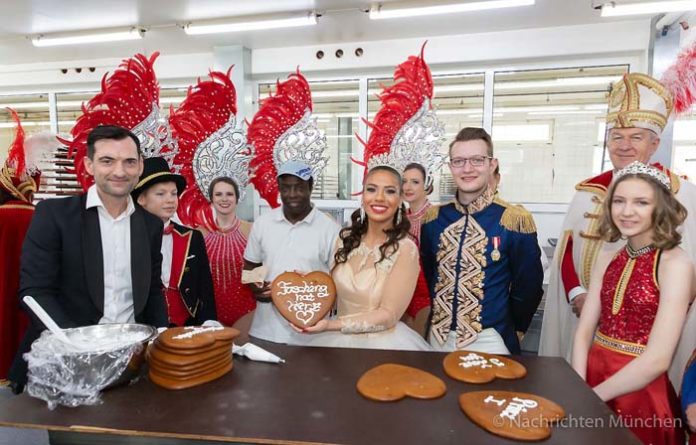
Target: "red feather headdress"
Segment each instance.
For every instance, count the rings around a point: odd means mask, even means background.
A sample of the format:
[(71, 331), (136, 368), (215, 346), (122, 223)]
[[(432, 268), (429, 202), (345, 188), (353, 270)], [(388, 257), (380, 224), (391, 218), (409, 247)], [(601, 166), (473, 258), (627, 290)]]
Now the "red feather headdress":
[[(197, 85), (189, 88), (186, 98), (176, 111), (172, 113), (169, 121), (173, 132), (178, 141), (179, 151), (174, 161), (181, 166), (180, 174), (186, 178), (188, 186), (179, 199), (178, 215), (184, 224), (194, 227), (202, 226), (214, 229), (214, 220), (207, 196), (210, 183), (217, 177), (228, 176), (237, 182), (241, 194), (246, 185), (243, 177), (248, 171), (248, 159), (250, 155), (245, 138), (235, 126), (236, 101), (236, 92), (230, 77), (232, 66), (226, 73), (214, 71), (210, 73), (210, 80), (198, 81)], [(245, 165), (243, 160), (246, 154), (247, 160)], [(241, 174), (237, 170), (238, 166)]]
[(292, 160), (304, 162), (312, 168), (314, 179), (318, 176), (328, 162), (328, 158), (323, 156), (327, 146), (325, 137), (311, 117), (312, 105), (310, 86), (298, 69), (296, 73), (290, 75), (286, 81), (277, 83), (276, 93), (261, 101), (260, 107), (249, 126), (247, 135), (249, 144), (253, 146), (255, 154), (251, 162), (252, 177), (251, 181), (256, 189), (273, 209), (279, 206), (278, 199), (277, 170), (282, 163)]
[(16, 124), (14, 139), (9, 149), (7, 158), (4, 165), (0, 171), (0, 186), (17, 199), (30, 203), (32, 194), (38, 191), (40, 183), (41, 171), (43, 164), (51, 151), (57, 148), (59, 144), (55, 136), (44, 133), (34, 134), (27, 139), (19, 117), (13, 109), (7, 108)]
[(418, 163), (426, 169), (426, 183), (432, 184), (432, 175), (441, 167), (445, 157), (439, 152), (439, 147), (444, 139), (444, 127), (431, 110), (431, 100), (433, 96), (433, 82), (430, 70), (423, 57), (425, 42), (419, 56), (411, 56), (396, 68), (394, 75), (395, 82), (392, 86), (385, 88), (379, 96), (381, 106), (372, 123), (365, 121), (371, 131), (367, 143), (358, 137), (359, 141), (365, 146), (363, 162), (354, 161), (365, 168), (365, 176), (370, 169), (380, 165), (392, 167), (400, 173), (409, 163)]
[(159, 53), (155, 52), (148, 58), (139, 53), (132, 58), (123, 61), (110, 77), (106, 73), (101, 82), (101, 91), (86, 103), (82, 105), (82, 114), (71, 131), (73, 141), (62, 141), (69, 146), (69, 155), (74, 157), (75, 172), (84, 190), (88, 189), (93, 183), (93, 178), (85, 171), (84, 160), (87, 154), (87, 137), (94, 128), (101, 125), (117, 125), (134, 131), (141, 141), (141, 147), (146, 157), (153, 156), (171, 157), (176, 149), (174, 144), (159, 124), (159, 87), (153, 65)]
[(661, 82), (671, 94), (673, 99), (675, 113), (680, 114), (688, 112), (693, 104), (696, 100), (696, 42), (695, 42), (679, 54), (674, 64), (669, 67), (664, 73), (661, 79)]

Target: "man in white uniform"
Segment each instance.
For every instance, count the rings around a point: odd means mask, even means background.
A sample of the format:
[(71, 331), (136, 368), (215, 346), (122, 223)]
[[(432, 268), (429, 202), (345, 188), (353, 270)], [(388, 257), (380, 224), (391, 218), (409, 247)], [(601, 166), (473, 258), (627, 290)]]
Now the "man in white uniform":
[(245, 262), (244, 269), (251, 270), (262, 265), (267, 268), (266, 280), (263, 286), (249, 285), (259, 303), (256, 310), (250, 331), (251, 336), (278, 343), (301, 344), (303, 336), (295, 332), (270, 301), (270, 283), (280, 274), (289, 271), (307, 272), (318, 271), (329, 272), (333, 256), (334, 246), (340, 228), (336, 222), (327, 215), (314, 207), (310, 201), (313, 183), (312, 170), (310, 166), (297, 161), (288, 161), (278, 168), (278, 187), (282, 206), (262, 215), (254, 222), (244, 255)]
[[(607, 146), (613, 169), (579, 183), (576, 187), (577, 192), (570, 203), (554, 255), (544, 313), (539, 354), (549, 356), (560, 356), (570, 361), (572, 344), (578, 318), (585, 300), (593, 266), (600, 251), (605, 250), (615, 251), (624, 246), (624, 242), (606, 243), (601, 240), (598, 233), (602, 203), (615, 171), (635, 161), (647, 163), (658, 148), (661, 134), (672, 111), (673, 103), (669, 92), (656, 80), (646, 75), (634, 73), (625, 75), (623, 80), (615, 84), (609, 97), (609, 108), (607, 118)], [(696, 186), (670, 173), (673, 191), (678, 199), (690, 212), (682, 228), (683, 238), (681, 246), (696, 262)], [(696, 344), (696, 311), (692, 305), (670, 372), (670, 378), (678, 391), (683, 370)]]

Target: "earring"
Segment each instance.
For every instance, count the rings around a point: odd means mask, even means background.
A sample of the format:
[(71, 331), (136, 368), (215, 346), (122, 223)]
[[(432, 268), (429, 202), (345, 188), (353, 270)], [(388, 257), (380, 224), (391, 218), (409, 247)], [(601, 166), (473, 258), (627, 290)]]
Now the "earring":
[(396, 224), (397, 226), (401, 224), (402, 220), (402, 211), (401, 207), (399, 208), (398, 208), (396, 216)]
[(365, 222), (366, 218), (364, 207), (361, 204), (360, 211), (360, 223)]

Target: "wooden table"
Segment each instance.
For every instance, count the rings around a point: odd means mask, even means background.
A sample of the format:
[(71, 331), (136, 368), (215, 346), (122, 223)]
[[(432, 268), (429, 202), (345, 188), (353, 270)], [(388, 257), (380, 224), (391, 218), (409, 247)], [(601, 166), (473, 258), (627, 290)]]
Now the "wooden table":
[[(67, 432), (60, 435), (62, 441), (86, 435), (120, 438), (124, 435), (131, 436), (128, 443), (151, 443), (158, 438), (167, 438), (165, 443), (174, 443), (176, 439), (275, 444), (296, 443), (329, 444), (506, 444), (514, 442), (489, 434), (469, 421), (458, 407), (458, 395), (464, 392), (485, 389), (510, 390), (533, 393), (550, 399), (564, 407), (574, 422), (555, 428), (547, 443), (569, 444), (640, 443), (629, 430), (610, 425), (611, 412), (562, 359), (526, 356), (515, 357), (527, 367), (528, 375), (523, 379), (512, 381), (498, 380), (485, 385), (471, 385), (452, 380), (445, 375), (441, 363), (445, 354), (437, 353), (293, 347), (258, 341), (254, 342), (286, 359), (286, 363), (279, 365), (236, 359), (233, 371), (219, 380), (189, 390), (169, 391), (152, 384), (145, 376), (135, 384), (106, 391), (101, 405), (89, 407), (47, 409), (45, 402), (23, 394), (0, 402), (0, 426), (43, 429)], [(364, 399), (356, 391), (355, 384), (364, 371), (382, 363), (399, 363), (426, 370), (442, 378), (448, 386), (447, 394), (440, 399), (428, 401), (408, 399), (393, 403), (378, 403)]]

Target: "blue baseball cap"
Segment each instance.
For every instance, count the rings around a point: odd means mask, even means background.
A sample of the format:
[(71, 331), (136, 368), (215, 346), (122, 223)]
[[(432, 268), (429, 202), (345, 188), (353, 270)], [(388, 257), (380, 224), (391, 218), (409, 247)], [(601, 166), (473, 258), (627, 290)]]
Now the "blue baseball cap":
[(312, 171), (311, 167), (307, 164), (299, 161), (292, 160), (284, 163), (278, 168), (278, 172), (277, 177), (284, 175), (292, 175), (298, 177), (304, 181), (308, 181), (312, 176)]

